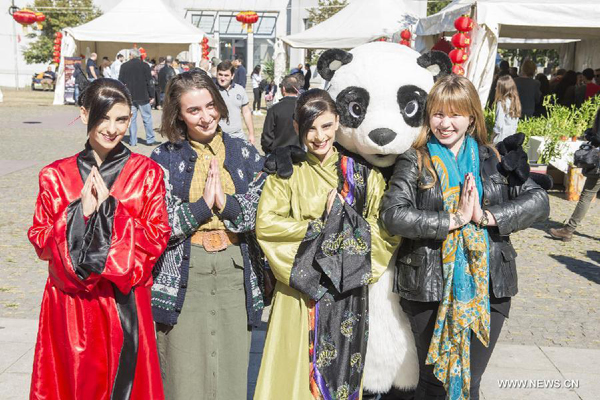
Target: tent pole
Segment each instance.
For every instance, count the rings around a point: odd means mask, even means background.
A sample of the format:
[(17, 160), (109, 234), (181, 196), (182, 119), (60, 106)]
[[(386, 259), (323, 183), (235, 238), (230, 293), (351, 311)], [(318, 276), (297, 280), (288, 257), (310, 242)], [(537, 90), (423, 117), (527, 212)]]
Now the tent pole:
[[(15, 84), (16, 90), (19, 90), (19, 79), (18, 58), (18, 50), (17, 39), (16, 26), (16, 22), (13, 17), (13, 27), (12, 25), (13, 31), (14, 50), (15, 66)], [(14, 0), (12, 2), (12, 6), (14, 9)]]

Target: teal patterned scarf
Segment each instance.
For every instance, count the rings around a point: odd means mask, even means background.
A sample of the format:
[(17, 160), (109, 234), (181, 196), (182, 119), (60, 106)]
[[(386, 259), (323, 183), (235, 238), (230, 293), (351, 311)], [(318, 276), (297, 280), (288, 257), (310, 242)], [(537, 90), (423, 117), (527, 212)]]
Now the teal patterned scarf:
[[(489, 346), (490, 318), (489, 291), (489, 252), (487, 231), (470, 222), (461, 228), (451, 231), (443, 244), (442, 250), (444, 286), (442, 300), (439, 307), (435, 326), (427, 357), (426, 364), (434, 365), (434, 374), (445, 385), (449, 400), (470, 399), (470, 349), (471, 331), (485, 346)], [(458, 208), (462, 184), (467, 173), (472, 173), (475, 179), (480, 201), (483, 197), (483, 189), (479, 168), (478, 144), (471, 136), (467, 135), (456, 158), (452, 152), (432, 135), (427, 146), (442, 189), (444, 210), (453, 214)]]

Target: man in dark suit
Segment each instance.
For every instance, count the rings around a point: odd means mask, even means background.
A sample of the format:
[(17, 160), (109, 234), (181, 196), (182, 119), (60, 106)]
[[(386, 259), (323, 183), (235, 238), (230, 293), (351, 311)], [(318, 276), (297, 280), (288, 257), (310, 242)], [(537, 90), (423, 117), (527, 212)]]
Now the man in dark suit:
[(296, 77), (289, 75), (282, 80), (280, 86), (283, 97), (279, 102), (268, 109), (263, 128), (261, 139), (261, 146), (265, 154), (271, 153), (278, 147), (284, 147), (290, 145), (300, 146), (298, 135), (295, 131), (293, 124), (293, 115), (299, 90), (304, 82), (299, 82)]
[(137, 113), (139, 108), (142, 115), (146, 136), (146, 145), (154, 145), (155, 143), (151, 110), (151, 105), (154, 101), (154, 86), (149, 65), (144, 62), (140, 59), (140, 51), (135, 48), (130, 50), (131, 59), (122, 65), (120, 71), (118, 79), (126, 85), (130, 92), (132, 97), (132, 118), (129, 130), (130, 136), (129, 142), (130, 146), (137, 146)]
[(239, 58), (234, 59), (232, 63), (235, 68), (235, 74), (234, 72), (233, 82), (238, 85), (245, 89), (246, 88), (247, 78), (247, 71), (245, 67), (243, 66), (241, 58), (237, 57)]
[(164, 99), (164, 95), (166, 90), (166, 86), (169, 80), (176, 75), (176, 72), (172, 66), (173, 60), (172, 56), (168, 55), (165, 60), (165, 64), (160, 70), (158, 74), (158, 85), (160, 93), (159, 99), (160, 101), (160, 105), (162, 106)]

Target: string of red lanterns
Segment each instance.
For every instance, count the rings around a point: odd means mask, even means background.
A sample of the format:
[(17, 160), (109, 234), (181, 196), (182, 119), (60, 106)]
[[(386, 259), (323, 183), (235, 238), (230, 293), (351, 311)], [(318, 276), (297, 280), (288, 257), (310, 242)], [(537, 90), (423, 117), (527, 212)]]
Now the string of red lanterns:
[(471, 38), (470, 33), (473, 29), (474, 21), (467, 15), (463, 15), (455, 20), (454, 25), (458, 32), (452, 36), (451, 43), (456, 48), (449, 52), (449, 56), (453, 64), (452, 72), (458, 75), (464, 75), (465, 71), (463, 64), (468, 60), (470, 52)]
[(62, 39), (63, 36), (61, 32), (56, 32), (55, 35), (53, 51), (53, 62), (58, 65), (60, 62), (61, 49)]
[(206, 36), (202, 39), (201, 43), (202, 47), (202, 58), (208, 60), (209, 58), (209, 51), (210, 53), (208, 42), (209, 41), (207, 37)]
[(405, 29), (400, 33), (401, 39), (400, 44), (409, 47), (411, 47), (411, 44), (412, 34), (409, 29)]

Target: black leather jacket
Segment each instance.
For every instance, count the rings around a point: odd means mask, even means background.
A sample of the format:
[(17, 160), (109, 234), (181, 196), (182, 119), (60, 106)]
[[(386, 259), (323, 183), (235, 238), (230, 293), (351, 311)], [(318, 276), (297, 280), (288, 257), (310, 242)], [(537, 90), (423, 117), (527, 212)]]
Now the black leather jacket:
[[(420, 173), (417, 164), (417, 154), (413, 148), (400, 156), (395, 165), (394, 172), (382, 203), (381, 220), (390, 233), (404, 237), (397, 254), (394, 291), (407, 300), (427, 302), (442, 301), (443, 281), (441, 255), (442, 243), (449, 233), (450, 215), (443, 210), (443, 200), (439, 180), (431, 189), (418, 189), (420, 185), (432, 182), (432, 177), (424, 167)], [(480, 168), (484, 192), (483, 201), (483, 208), (489, 210), (495, 217), (498, 227), (488, 227), (490, 252), (490, 275), (493, 294), (498, 298), (515, 296), (517, 292), (517, 275), (515, 259), (517, 255), (510, 241), (509, 234), (530, 227), (534, 222), (545, 220), (549, 214), (549, 201), (547, 193), (529, 178), (522, 186), (509, 187), (508, 182), (497, 170), (498, 158), (491, 148), (479, 146)]]
[(158, 74), (158, 85), (161, 93), (165, 93), (166, 89), (166, 86), (169, 80), (176, 75), (176, 73), (173, 67), (169, 65), (165, 65), (165, 66), (161, 68)]

